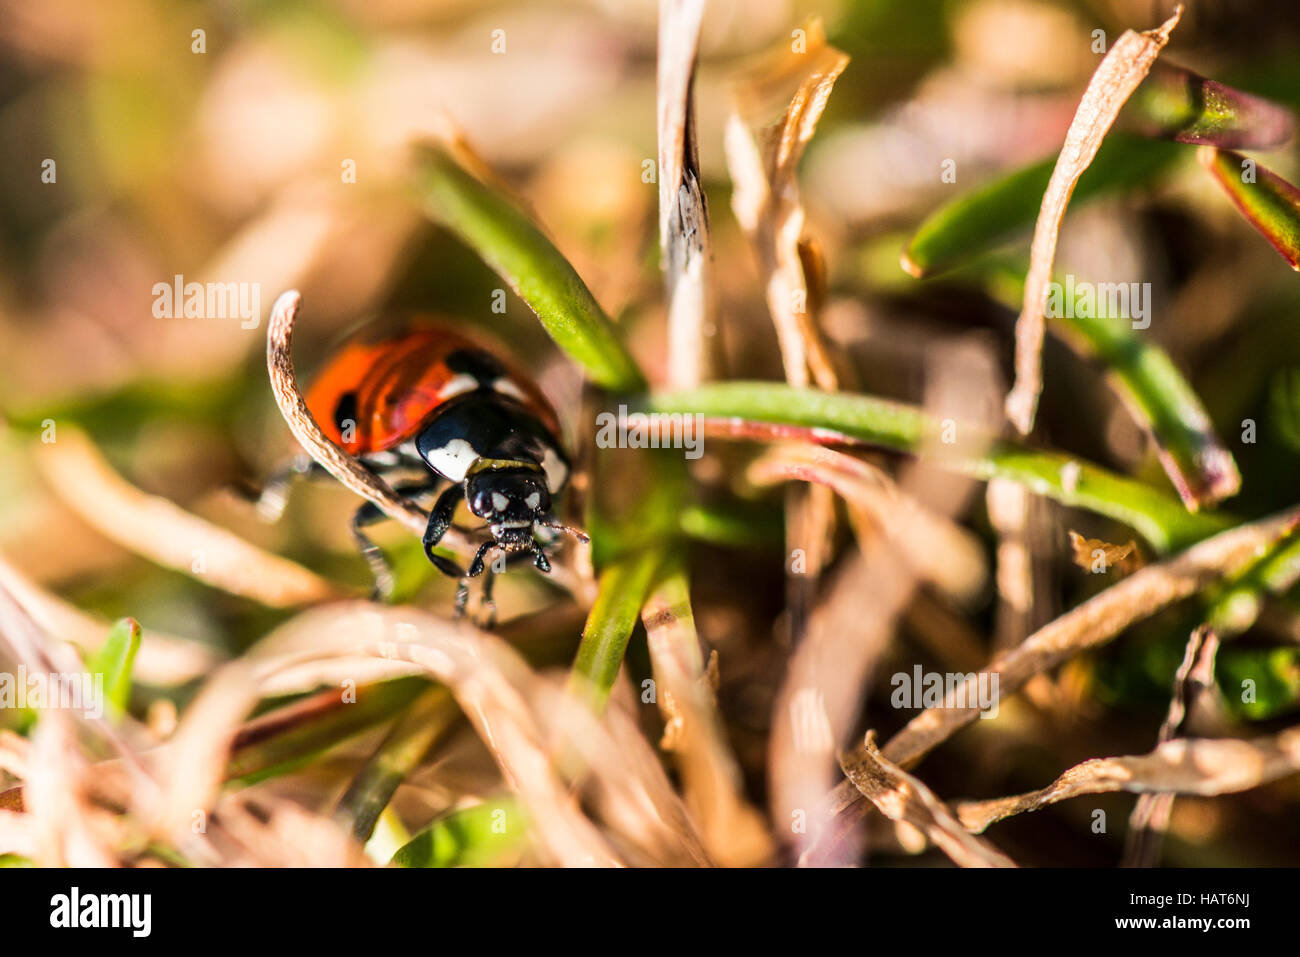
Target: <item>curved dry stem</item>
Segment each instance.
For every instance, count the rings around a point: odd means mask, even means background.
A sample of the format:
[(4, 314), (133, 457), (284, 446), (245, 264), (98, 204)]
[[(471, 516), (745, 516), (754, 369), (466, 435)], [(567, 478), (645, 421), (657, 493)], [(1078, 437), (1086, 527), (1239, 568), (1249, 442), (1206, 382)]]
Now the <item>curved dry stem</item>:
[(847, 502), (858, 539), (865, 543), (875, 529), (883, 530), (891, 543), (920, 576), (959, 602), (970, 601), (985, 585), (987, 573), (982, 547), (976, 538), (953, 521), (922, 505), (915, 497), (901, 490), (887, 473), (852, 455), (812, 444), (792, 443), (774, 447), (751, 463), (745, 477), (752, 483), (762, 485), (788, 481), (810, 482), (827, 486)]
[[(1300, 506), (1274, 516), (1221, 533), (1168, 560), (1144, 568), (1049, 623), (1018, 646), (995, 658), (980, 674), (997, 674), (999, 702), (1017, 691), (1031, 678), (1086, 650), (1105, 644), (1131, 625), (1244, 569), (1275, 543), (1293, 534), (1300, 519)], [(886, 758), (907, 768), (980, 715), (980, 707), (961, 707), (957, 704), (978, 700), (975, 690), (979, 675), (972, 674), (940, 706), (928, 708), (915, 717), (881, 749)], [(862, 818), (866, 802), (849, 782), (843, 782), (833, 791), (826, 810), (832, 818), (844, 814), (844, 826)], [(866, 757), (863, 748), (840, 758), (846, 772)]]
[[(297, 441), (310, 456), (343, 485), (371, 502), (387, 516), (418, 535), (423, 535), (428, 521), (428, 515), (413, 503), (397, 495), (387, 483), (326, 438), (314, 420), (298, 387), (292, 355), (292, 340), (295, 322), (301, 303), (301, 296), (295, 289), (281, 294), (273, 305), (267, 331), (267, 366), (271, 387), (281, 413)], [(449, 547), (468, 548), (462, 537), (453, 528), (443, 540)]]
[(300, 565), (260, 549), (231, 532), (207, 522), (166, 499), (145, 493), (122, 478), (109, 464), (86, 435), (68, 425), (61, 428), (57, 442), (40, 445), (34, 460), (62, 502), (102, 535), (131, 552), (217, 588), (274, 607), (291, 607), (339, 597), (339, 593), (331, 584)]
[[(229, 747), (242, 720), (277, 674), (315, 662), (324, 665), (337, 658), (365, 658), (412, 664), (449, 688), (500, 766), (508, 785), (519, 795), (534, 822), (547, 860), (569, 865), (618, 865), (624, 861), (582, 811), (577, 799), (555, 766), (557, 753), (581, 754), (587, 781), (599, 784), (606, 802), (636, 810), (619, 818), (638, 821), (648, 834), (628, 836), (652, 861), (678, 863), (697, 860), (691, 835), (682, 829), (685, 816), (666, 785), (629, 772), (630, 744), (626, 733), (612, 739), (608, 728), (530, 670), (517, 653), (497, 637), (462, 624), (456, 626), (413, 607), (392, 608), (357, 602), (312, 609), (282, 627), (242, 658), (223, 667), (203, 689), (167, 748), (160, 768), (164, 790), (162, 802), (142, 809), (156, 832), (185, 843), (194, 810), (210, 807), (218, 791)], [(622, 752), (623, 760), (590, 760)]]
[(958, 804), (957, 815), (968, 830), (979, 834), (994, 822), (1080, 795), (1122, 791), (1150, 794), (1161, 793), (1211, 796), (1248, 790), (1300, 771), (1300, 727), (1293, 727), (1275, 736), (1251, 740), (1179, 738), (1165, 742), (1147, 755), (1098, 758), (1075, 765), (1045, 789), (1011, 797)]
[(686, 801), (698, 821), (703, 841), (712, 856), (724, 866), (755, 866), (770, 859), (773, 847), (762, 818), (744, 797), (740, 768), (728, 745), (696, 631), (685, 570), (675, 559), (652, 591), (641, 612), (653, 671), (658, 688), (656, 700), (666, 722), (662, 748), (673, 753), (681, 774)]
[(947, 806), (921, 781), (885, 759), (875, 745), (873, 733), (868, 732), (864, 745), (864, 758), (852, 772), (852, 781), (888, 819), (908, 823), (922, 832), (936, 846), (961, 867), (1016, 867), (1014, 861), (987, 842), (975, 837), (959, 823)]
[(1022, 435), (1031, 432), (1042, 387), (1041, 355), (1049, 284), (1056, 252), (1058, 237), (1065, 211), (1078, 180), (1090, 164), (1124, 104), (1146, 76), (1182, 15), (1182, 5), (1159, 28), (1141, 33), (1126, 31), (1114, 44), (1096, 70), (1080, 102), (1045, 193), (1033, 236), (1030, 267), (1025, 283), (1024, 304), (1016, 324), (1015, 383), (1005, 402), (1006, 416)]

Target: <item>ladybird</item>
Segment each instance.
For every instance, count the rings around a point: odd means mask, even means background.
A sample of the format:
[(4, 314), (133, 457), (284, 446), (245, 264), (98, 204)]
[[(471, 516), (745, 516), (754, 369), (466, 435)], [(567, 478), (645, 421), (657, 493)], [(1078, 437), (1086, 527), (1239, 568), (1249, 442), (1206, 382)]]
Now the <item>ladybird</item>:
[[(523, 552), (542, 573), (552, 570), (545, 549), (563, 531), (585, 541), (585, 535), (554, 520), (551, 509), (569, 479), (570, 463), (560, 440), (557, 414), (533, 381), (493, 351), (446, 326), (419, 319), (392, 336), (353, 339), (326, 361), (304, 396), (315, 422), (330, 440), (390, 482), (396, 492), (414, 500), (442, 489), (431, 510), (422, 543), (428, 560), (443, 573), (458, 578), (457, 613), (463, 614), (468, 592), (467, 580), (483, 573), (487, 555), (496, 548), (509, 560)], [(480, 545), (467, 571), (433, 551), (450, 527), (461, 502), (486, 525), (491, 537)], [(364, 531), (385, 516), (369, 501), (353, 516), (352, 531), (375, 576), (377, 594), (391, 596), (393, 577), (382, 553)], [(491, 608), (491, 574), (485, 579), (484, 604)]]

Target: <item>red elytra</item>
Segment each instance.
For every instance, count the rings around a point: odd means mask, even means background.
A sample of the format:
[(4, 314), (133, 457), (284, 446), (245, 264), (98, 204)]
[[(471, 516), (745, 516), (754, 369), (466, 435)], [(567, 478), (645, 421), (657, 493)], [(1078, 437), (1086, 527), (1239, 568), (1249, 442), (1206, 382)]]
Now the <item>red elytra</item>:
[(413, 438), (426, 420), (456, 393), (458, 376), (469, 375), (478, 380), (477, 386), (489, 386), (481, 369), (496, 372), (540, 421), (558, 435), (559, 425), (555, 411), (532, 380), (485, 345), (432, 320), (418, 318), (398, 333), (378, 338), (353, 340), (337, 351), (316, 376), (306, 394), (307, 407), (326, 436), (350, 454), (361, 456), (390, 450)]

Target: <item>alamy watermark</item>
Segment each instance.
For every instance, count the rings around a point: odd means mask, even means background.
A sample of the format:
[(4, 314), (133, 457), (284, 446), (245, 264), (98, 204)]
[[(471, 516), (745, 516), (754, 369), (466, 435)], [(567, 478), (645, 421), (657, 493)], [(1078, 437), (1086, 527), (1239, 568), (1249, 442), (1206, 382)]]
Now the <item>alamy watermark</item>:
[(891, 677), (891, 685), (894, 689), (890, 698), (891, 705), (898, 709), (952, 708), (957, 709), (980, 708), (980, 719), (997, 717), (999, 707), (999, 676), (997, 672), (948, 673), (926, 672), (917, 664), (911, 672), (898, 672)]
[(81, 711), (86, 718), (95, 719), (102, 717), (104, 712), (103, 674), (86, 672), (78, 673), (57, 673), (29, 672), (24, 664), (19, 664), (16, 672), (0, 672), (0, 709), (57, 709)]
[(1052, 318), (1130, 318), (1133, 330), (1141, 330), (1150, 327), (1151, 282), (1097, 283), (1086, 281), (1076, 281), (1072, 274), (1067, 274), (1064, 283), (1053, 281), (1049, 283), (1045, 315)]
[(597, 447), (604, 449), (664, 449), (671, 448), (684, 450), (686, 459), (695, 460), (702, 456), (703, 414), (628, 412), (627, 405), (619, 404), (617, 413), (606, 411), (596, 415), (597, 432), (595, 439)]
[(254, 282), (185, 282), (183, 275), (176, 274), (171, 283), (159, 282), (154, 284), (151, 291), (154, 298), (152, 313), (157, 318), (238, 319), (242, 329), (257, 329), (261, 318), (261, 284)]

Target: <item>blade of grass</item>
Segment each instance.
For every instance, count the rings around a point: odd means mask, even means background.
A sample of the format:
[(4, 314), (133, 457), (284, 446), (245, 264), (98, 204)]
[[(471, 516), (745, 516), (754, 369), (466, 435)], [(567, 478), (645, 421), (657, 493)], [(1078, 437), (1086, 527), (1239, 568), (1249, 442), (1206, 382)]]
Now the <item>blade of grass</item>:
[(226, 769), (226, 778), (248, 783), (274, 776), (366, 729), (398, 714), (429, 685), (424, 678), (408, 677), (357, 687), (355, 701), (348, 703), (340, 690), (329, 690), (268, 713), (245, 723), (235, 738)]
[(455, 233), (501, 276), (535, 313), (558, 346), (585, 369), (591, 381), (613, 391), (635, 391), (643, 386), (643, 376), (621, 342), (617, 330), (575, 270), (537, 226), (518, 206), (470, 172), (449, 150), (439, 145), (426, 145), (418, 150), (417, 187), (421, 203), (429, 216)]
[[(942, 449), (942, 425), (916, 407), (857, 394), (823, 392), (764, 382), (730, 382), (704, 386), (698, 389), (653, 393), (639, 409), (663, 413), (700, 414), (706, 417), (706, 434), (711, 420), (720, 420), (724, 435), (736, 421), (767, 423), (808, 429), (813, 440), (824, 444), (861, 443), (908, 453), (922, 452), (923, 445)], [(1112, 473), (1100, 467), (1059, 453), (1035, 450), (1012, 442), (994, 442), (979, 456), (965, 457), (957, 444), (951, 456), (935, 457), (935, 464), (984, 480), (996, 477), (1008, 478), (1060, 503), (1104, 515), (1133, 527), (1157, 549), (1163, 552), (1194, 542), (1227, 526), (1228, 520), (1219, 516), (1187, 512), (1176, 499), (1142, 482)]]
[(590, 702), (595, 710), (602, 710), (617, 677), (629, 640), (638, 620), (656, 573), (666, 557), (666, 546), (659, 543), (628, 553), (605, 568), (600, 575), (597, 596), (586, 623), (570, 677), (569, 691)]
[(661, 749), (672, 752), (681, 776), (685, 800), (699, 826), (701, 837), (710, 856), (724, 866), (753, 866), (771, 859), (772, 847), (766, 823), (744, 797), (740, 767), (728, 745), (695, 624), (687, 572), (681, 552), (672, 553), (661, 568), (642, 615), (656, 688), (656, 701), (666, 724)]
[(1294, 132), (1294, 115), (1286, 107), (1240, 91), (1176, 65), (1158, 62), (1130, 100), (1124, 119), (1143, 135), (1160, 137), (1187, 144), (1209, 145), (1227, 149), (1277, 147), (1291, 138)]
[(441, 685), (426, 690), (410, 705), (354, 779), (338, 803), (334, 816), (362, 843), (368, 841), (379, 817), (400, 785), (419, 764), (430, 749), (454, 724), (460, 713), (452, 694)]
[(400, 867), (411, 868), (512, 866), (526, 849), (528, 838), (528, 824), (521, 808), (512, 796), (502, 796), (473, 807), (452, 812), (439, 818), (417, 834), (394, 854), (392, 863)]
[[(902, 268), (914, 277), (925, 278), (946, 272), (975, 257), (988, 252), (1032, 229), (1056, 161), (1054, 156), (990, 181), (948, 202), (926, 218), (906, 245), (901, 258)], [(1110, 193), (1127, 190), (1151, 181), (1184, 153), (1177, 146), (1121, 135), (1109, 137), (1078, 183), (1072, 201), (1076, 204)]]
[(130, 695), (133, 663), (141, 642), (141, 626), (133, 618), (123, 618), (113, 625), (104, 644), (86, 663), (91, 674), (102, 675), (104, 700), (112, 717), (119, 717), (128, 707)]
[(1124, 103), (1144, 79), (1184, 12), (1181, 4), (1159, 28), (1139, 33), (1127, 31), (1113, 44), (1092, 77), (1076, 111), (1043, 199), (1031, 246), (1030, 267), (1026, 277), (1023, 306), (1016, 323), (1015, 380), (1004, 405), (1007, 418), (1023, 436), (1031, 432), (1042, 387), (1041, 353), (1044, 330), (1044, 314), (1059, 234), (1067, 206), (1078, 181), (1095, 156)]
[(1242, 214), (1274, 247), (1293, 269), (1300, 271), (1300, 190), (1253, 160), (1234, 152), (1206, 147), (1198, 152), (1198, 159), (1227, 193)]

